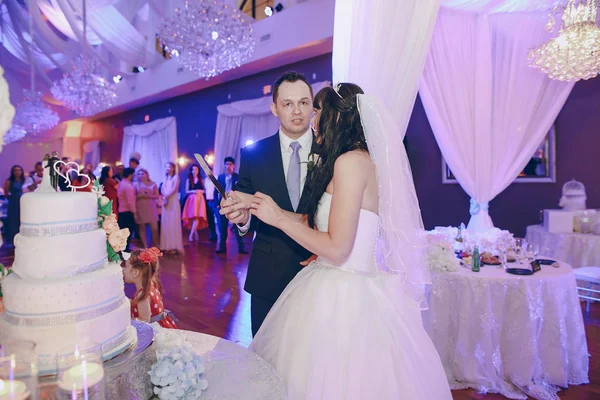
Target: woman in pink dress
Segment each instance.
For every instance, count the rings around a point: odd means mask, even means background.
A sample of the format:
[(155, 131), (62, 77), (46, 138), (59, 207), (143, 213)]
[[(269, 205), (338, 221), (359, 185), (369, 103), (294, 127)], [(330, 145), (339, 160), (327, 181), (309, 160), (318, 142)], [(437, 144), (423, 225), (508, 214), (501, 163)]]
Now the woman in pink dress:
[(195, 164), (191, 166), (189, 175), (185, 185), (187, 197), (182, 214), (182, 219), (186, 228), (190, 230), (189, 238), (189, 242), (198, 241), (198, 231), (204, 229), (208, 226), (206, 206), (206, 203), (204, 195), (204, 187), (203, 180), (200, 174), (200, 167)]
[[(137, 179), (134, 185), (136, 189), (137, 196), (136, 205), (136, 222), (138, 226), (141, 240), (144, 247), (150, 247), (159, 241), (158, 230), (158, 216), (156, 202), (159, 196), (158, 185), (150, 179), (147, 169), (142, 168), (138, 168), (137, 175)], [(151, 243), (148, 243), (146, 231), (148, 225), (150, 226), (151, 234)]]

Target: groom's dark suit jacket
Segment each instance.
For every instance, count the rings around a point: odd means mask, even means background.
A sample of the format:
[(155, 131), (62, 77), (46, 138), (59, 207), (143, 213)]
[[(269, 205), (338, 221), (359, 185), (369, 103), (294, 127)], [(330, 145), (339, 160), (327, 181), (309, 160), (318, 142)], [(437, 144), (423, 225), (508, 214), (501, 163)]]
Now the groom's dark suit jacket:
[[(287, 285), (301, 269), (300, 263), (312, 255), (280, 230), (258, 221), (256, 227), (257, 233), (249, 263), (246, 281), (244, 289), (251, 294), (275, 302)], [(241, 149), (240, 178), (237, 184), (237, 190), (249, 194), (260, 192), (271, 196), (282, 209), (288, 211), (302, 213), (305, 208), (306, 196), (306, 190), (302, 195), (298, 209), (294, 211), (289, 196), (284, 173), (279, 133)]]

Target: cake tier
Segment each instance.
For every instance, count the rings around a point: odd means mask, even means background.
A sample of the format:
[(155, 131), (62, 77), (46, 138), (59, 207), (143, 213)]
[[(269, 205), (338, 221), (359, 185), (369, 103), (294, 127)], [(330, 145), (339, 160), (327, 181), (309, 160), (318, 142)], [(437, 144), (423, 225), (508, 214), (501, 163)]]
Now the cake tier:
[(57, 225), (73, 225), (81, 223), (83, 221), (95, 220), (97, 216), (98, 210), (97, 196), (93, 193), (85, 192), (33, 192), (24, 194), (20, 199), (21, 211), (21, 224), (26, 226)]
[(104, 230), (96, 228), (91, 231), (73, 234), (54, 236), (42, 236), (36, 237), (26, 236), (21, 233), (17, 234), (14, 240), (15, 246), (15, 256), (12, 271), (25, 279), (52, 279), (68, 277), (102, 268), (107, 258), (106, 243), (106, 235)]
[(85, 309), (96, 307), (101, 304), (110, 303), (111, 299), (117, 299), (123, 296), (124, 287), (121, 267), (115, 263), (110, 263), (96, 271), (68, 278), (35, 280), (23, 279), (16, 274), (12, 274), (6, 277), (2, 284), (5, 308), (8, 312), (20, 315), (42, 315), (75, 312)]
[(130, 307), (129, 300), (123, 296), (110, 306), (103, 306), (99, 308), (68, 314), (33, 317), (29, 316), (26, 318), (6, 312), (0, 316), (0, 338), (26, 340), (36, 343), (36, 350), (38, 357), (40, 374), (52, 373), (56, 367), (56, 353), (61, 353), (79, 343), (86, 343), (91, 342), (101, 344), (105, 359), (112, 358), (128, 348), (135, 341), (136, 335), (130, 321)]

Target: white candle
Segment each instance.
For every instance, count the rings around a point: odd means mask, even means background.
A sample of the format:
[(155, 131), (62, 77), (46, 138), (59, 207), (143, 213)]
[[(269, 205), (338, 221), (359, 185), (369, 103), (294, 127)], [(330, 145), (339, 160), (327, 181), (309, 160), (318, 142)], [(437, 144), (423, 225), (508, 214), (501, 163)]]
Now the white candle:
[(0, 400), (24, 400), (30, 395), (24, 382), (17, 380), (8, 381), (0, 379)]
[(76, 391), (92, 387), (100, 382), (104, 376), (104, 372), (102, 366), (98, 363), (82, 361), (81, 364), (70, 368), (64, 372), (58, 384), (58, 385), (62, 390), (71, 391), (76, 390)]

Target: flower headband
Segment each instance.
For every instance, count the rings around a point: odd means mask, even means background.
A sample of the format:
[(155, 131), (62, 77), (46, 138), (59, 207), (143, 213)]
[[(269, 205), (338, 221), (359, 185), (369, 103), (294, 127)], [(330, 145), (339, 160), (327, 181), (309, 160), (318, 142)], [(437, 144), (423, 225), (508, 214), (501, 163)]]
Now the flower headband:
[(138, 257), (138, 259), (145, 263), (153, 263), (159, 260), (158, 259), (158, 258), (163, 256), (163, 254), (158, 248), (154, 247), (151, 248), (143, 251), (142, 251)]

